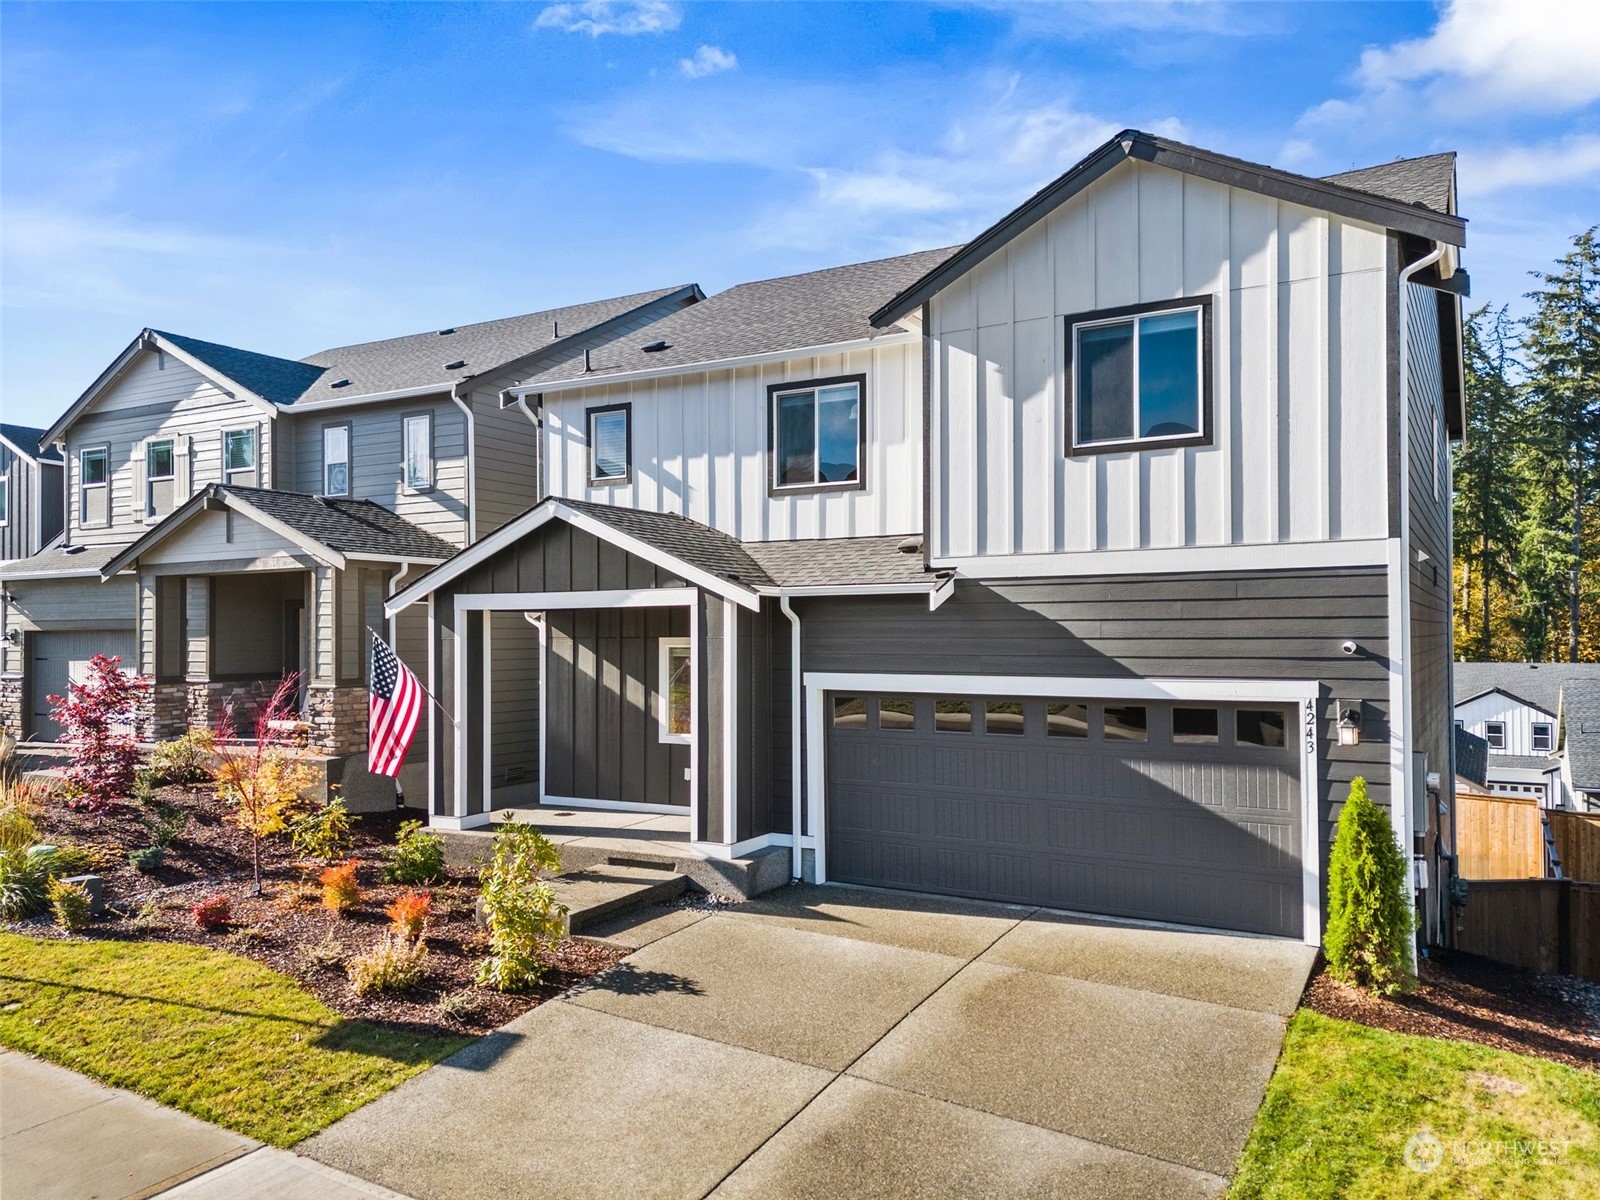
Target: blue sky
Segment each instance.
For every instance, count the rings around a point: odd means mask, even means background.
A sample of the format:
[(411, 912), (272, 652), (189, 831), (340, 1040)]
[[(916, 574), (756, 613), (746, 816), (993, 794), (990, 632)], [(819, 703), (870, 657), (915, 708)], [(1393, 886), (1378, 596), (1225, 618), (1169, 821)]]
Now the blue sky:
[(144, 325), (284, 355), (694, 280), (711, 292), (733, 283), (966, 240), (1119, 128), (1135, 126), (1313, 175), (1443, 149), (1458, 149), (1475, 300), (1518, 304), (1530, 269), (1547, 264), (1600, 208), (1600, 4), (987, 3), (779, 4), (620, 3), (508, 4), (26, 4), (0, 3), (0, 405), (5, 420), (48, 424)]

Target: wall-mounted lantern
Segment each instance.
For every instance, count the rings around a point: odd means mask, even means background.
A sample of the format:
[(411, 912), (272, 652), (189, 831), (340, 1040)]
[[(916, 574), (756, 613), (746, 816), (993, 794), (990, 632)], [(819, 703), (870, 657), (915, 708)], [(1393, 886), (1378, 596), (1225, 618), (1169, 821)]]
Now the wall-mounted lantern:
[(1339, 746), (1354, 746), (1360, 744), (1361, 732), (1361, 708), (1359, 702), (1341, 700), (1338, 704), (1338, 721), (1337, 726), (1338, 742)]

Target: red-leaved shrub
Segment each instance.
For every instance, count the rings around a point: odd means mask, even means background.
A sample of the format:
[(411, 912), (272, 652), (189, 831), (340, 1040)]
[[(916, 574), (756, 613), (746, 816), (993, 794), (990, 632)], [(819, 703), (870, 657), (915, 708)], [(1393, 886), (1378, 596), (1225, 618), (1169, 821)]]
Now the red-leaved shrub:
[(227, 894), (220, 893), (204, 898), (190, 908), (197, 926), (203, 930), (212, 931), (227, 926), (231, 916), (231, 903)]
[(323, 905), (340, 917), (360, 902), (360, 891), (356, 878), (357, 860), (351, 859), (341, 864), (327, 868), (318, 876), (323, 888)]
[(383, 910), (390, 919), (391, 928), (397, 936), (409, 939), (418, 939), (424, 935), (431, 912), (431, 891), (418, 892), (409, 890), (400, 895)]
[(97, 654), (89, 661), (87, 676), (83, 683), (69, 683), (67, 696), (47, 695), (54, 719), (65, 730), (65, 739), (74, 751), (74, 758), (64, 773), (79, 795), (71, 804), (95, 812), (129, 793), (140, 760), (134, 732), (140, 701), (150, 682), (120, 669), (120, 657)]

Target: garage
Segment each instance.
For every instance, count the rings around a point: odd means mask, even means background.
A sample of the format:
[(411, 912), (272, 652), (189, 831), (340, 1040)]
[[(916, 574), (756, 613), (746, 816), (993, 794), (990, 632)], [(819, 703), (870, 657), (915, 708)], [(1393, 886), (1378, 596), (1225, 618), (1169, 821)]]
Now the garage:
[(134, 663), (135, 638), (132, 631), (99, 631), (44, 631), (32, 635), (31, 709), (32, 713), (31, 737), (38, 741), (58, 741), (63, 735), (51, 715), (50, 695), (65, 695), (69, 681), (78, 682), (85, 678), (88, 662), (96, 653), (121, 656), (124, 666)]
[(1208, 701), (827, 691), (820, 699), (825, 735), (826, 878), (835, 880), (1293, 937), (1303, 935), (1301, 747), (1294, 703)]

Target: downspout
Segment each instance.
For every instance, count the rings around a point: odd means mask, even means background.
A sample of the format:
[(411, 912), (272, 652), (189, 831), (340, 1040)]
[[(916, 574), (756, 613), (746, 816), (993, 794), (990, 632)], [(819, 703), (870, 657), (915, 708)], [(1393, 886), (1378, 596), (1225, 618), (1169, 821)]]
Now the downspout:
[(779, 591), (780, 608), (791, 624), (791, 819), (792, 841), (792, 878), (799, 881), (803, 875), (803, 850), (801, 841), (802, 819), (802, 736), (803, 724), (800, 658), (801, 638), (801, 621), (791, 606), (788, 592)]
[(536, 430), (535, 467), (536, 474), (534, 491), (536, 499), (542, 499), (546, 493), (544, 482), (545, 471), (542, 421), (528, 405), (526, 394), (517, 394), (516, 405), (524, 414)]
[(476, 485), (475, 470), (475, 419), (470, 403), (462, 398), (457, 384), (449, 392), (450, 397), (464, 415), (466, 424), (466, 490), (465, 500), (467, 516), (467, 540), (469, 545), (476, 541), (477, 517), (475, 502)]
[[(411, 566), (410, 561), (401, 559), (389, 585), (387, 599), (392, 600), (401, 588), (402, 581), (409, 571)], [(395, 646), (397, 628), (397, 614), (388, 617), (386, 622), (388, 639), (391, 649)]]

